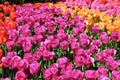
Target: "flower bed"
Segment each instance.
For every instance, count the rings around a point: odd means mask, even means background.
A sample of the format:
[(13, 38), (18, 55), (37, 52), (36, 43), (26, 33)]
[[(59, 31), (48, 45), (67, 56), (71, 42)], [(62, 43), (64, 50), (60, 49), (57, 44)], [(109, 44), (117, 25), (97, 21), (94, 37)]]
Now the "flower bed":
[(3, 39), (0, 46), (0, 74), (1, 80), (26, 80), (33, 79), (38, 80), (36, 79), (47, 80), (112, 80), (119, 80), (120, 78), (120, 51), (120, 32), (119, 21), (120, 21), (118, 16), (110, 16), (104, 12), (102, 12), (85, 8), (80, 8), (79, 6), (69, 7), (66, 6), (62, 3), (55, 3), (57, 4), (49, 3), (41, 3), (31, 4), (31, 3), (20, 5), (9, 5), (9, 3), (5, 3), (2, 7), (1, 15), (6, 14), (8, 15), (2, 16), (1, 20), (4, 24), (1, 25), (1, 33), (3, 37), (1, 39), (5, 38), (5, 42)]

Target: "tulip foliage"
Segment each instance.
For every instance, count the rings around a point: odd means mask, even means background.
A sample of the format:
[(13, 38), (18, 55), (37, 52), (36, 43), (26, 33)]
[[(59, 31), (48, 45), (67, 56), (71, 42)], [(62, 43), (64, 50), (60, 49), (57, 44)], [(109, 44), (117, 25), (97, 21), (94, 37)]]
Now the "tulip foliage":
[[(7, 1), (3, 6), (3, 3), (0, 7), (1, 12), (0, 17), (1, 22), (0, 27), (0, 64), (0, 80), (37, 80), (41, 79), (42, 80), (112, 80), (120, 80), (120, 46), (120, 30), (115, 28), (112, 30), (108, 27), (104, 26), (102, 27), (95, 24), (100, 24), (102, 23), (107, 24), (106, 20), (102, 18), (97, 18), (96, 13), (94, 14), (95, 10), (91, 10), (91, 15), (90, 13), (90, 9), (81, 8), (81, 9), (72, 6), (68, 7), (61, 3), (51, 4), (53, 3), (37, 3), (33, 4), (29, 3), (21, 5), (10, 5)], [(96, 11), (100, 13), (98, 17), (103, 17), (103, 13), (105, 17), (112, 17), (103, 12)], [(80, 13), (84, 10), (90, 16)], [(113, 20), (110, 27), (114, 28), (112, 24), (116, 25)], [(113, 18), (117, 20), (118, 16), (116, 16)], [(88, 24), (91, 20), (92, 24)], [(106, 3), (101, 0), (99, 0), (103, 3)]]

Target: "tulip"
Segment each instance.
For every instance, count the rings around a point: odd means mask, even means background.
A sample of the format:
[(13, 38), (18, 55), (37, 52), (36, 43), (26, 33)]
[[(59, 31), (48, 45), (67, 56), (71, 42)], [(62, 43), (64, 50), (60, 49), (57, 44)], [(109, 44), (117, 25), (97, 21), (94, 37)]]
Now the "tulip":
[(19, 56), (14, 56), (12, 59), (12, 63), (13, 61), (11, 68), (13, 69), (17, 69), (18, 63), (21, 59)]
[(15, 80), (26, 80), (27, 76), (26, 75), (23, 71), (17, 71), (17, 73), (15, 75)]
[(110, 70), (116, 70), (120, 64), (111, 57), (108, 57), (106, 60), (106, 65), (109, 66)]
[(108, 76), (102, 75), (97, 79), (100, 80), (110, 80), (110, 78), (106, 77)]
[(38, 62), (35, 61), (33, 62), (29, 65), (30, 73), (34, 75), (37, 74), (38, 74), (39, 70), (40, 70), (40, 66)]
[(63, 50), (67, 50), (68, 46), (68, 42), (66, 41), (62, 41), (61, 43), (60, 41), (60, 46), (62, 49)]
[(76, 50), (79, 49), (79, 43), (77, 42), (72, 42), (71, 40), (70, 46), (73, 52), (74, 51)]
[(13, 50), (14, 46), (14, 41), (8, 41), (6, 44), (7, 49), (9, 50)]
[(97, 45), (99, 47), (103, 44), (98, 40), (92, 40), (91, 44), (93, 45)]
[(113, 69), (112, 74), (112, 80), (119, 80), (120, 79), (120, 75), (119, 77), (120, 73), (119, 71), (114, 71)]
[(85, 74), (86, 80), (97, 80), (98, 74), (98, 72), (94, 70), (89, 70), (85, 71)]
[(99, 75), (106, 75), (108, 73), (108, 69), (104, 68), (106, 67), (100, 66), (99, 65), (98, 71)]
[(18, 70), (24, 71), (28, 68), (28, 64), (29, 64), (27, 60), (26, 59), (22, 59), (19, 61), (18, 62), (17, 66)]
[[(71, 74), (71, 78), (75, 79), (75, 80), (79, 79), (77, 80), (82, 80), (83, 78), (84, 73), (79, 70), (73, 70)], [(76, 74), (78, 75), (75, 75)]]
[(25, 53), (23, 58), (25, 59), (30, 63), (32, 63), (34, 60), (34, 58), (32, 54), (30, 53)]
[(111, 35), (112, 41), (117, 42), (120, 40), (120, 33), (116, 32), (112, 32)]
[(40, 61), (42, 54), (39, 50), (35, 51), (33, 54), (34, 60), (39, 61)]
[(3, 50), (1, 48), (0, 50), (0, 59), (1, 59), (3, 54)]
[(42, 55), (43, 55), (44, 60), (52, 60), (54, 57), (55, 54), (56, 53), (52, 52), (45, 50)]
[(90, 51), (91, 53), (95, 53), (99, 50), (98, 49), (97, 45), (91, 45), (90, 47)]
[(80, 39), (80, 45), (84, 48), (88, 47), (86, 46), (90, 44), (88, 43), (91, 42), (87, 39)]
[(68, 61), (69, 60), (65, 57), (60, 57), (62, 58), (58, 58), (57, 62), (59, 67), (62, 68), (64, 68), (66, 64)]
[(30, 51), (32, 48), (32, 44), (30, 42), (26, 42), (22, 44), (22, 45), (24, 52), (30, 52)]
[(92, 33), (96, 34), (99, 33), (100, 29), (98, 26), (92, 26)]

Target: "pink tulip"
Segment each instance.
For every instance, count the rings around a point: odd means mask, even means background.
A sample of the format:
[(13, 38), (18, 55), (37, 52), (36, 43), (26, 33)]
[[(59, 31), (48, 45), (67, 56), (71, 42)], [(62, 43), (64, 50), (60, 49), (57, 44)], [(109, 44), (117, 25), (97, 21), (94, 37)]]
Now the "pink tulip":
[(11, 65), (12, 69), (17, 69), (18, 63), (21, 59), (19, 56), (14, 56), (12, 59), (12, 67)]
[(98, 40), (92, 40), (91, 44), (93, 45), (97, 45), (99, 47), (103, 44)]
[(72, 79), (77, 80), (82, 80), (83, 79), (84, 73), (79, 70), (72, 70), (71, 77)]
[(30, 53), (25, 53), (23, 58), (25, 59), (30, 63), (32, 63), (34, 60), (34, 58), (32, 54)]
[(29, 65), (30, 73), (34, 75), (34, 74), (38, 74), (40, 69), (40, 64), (38, 62), (34, 61)]
[(119, 80), (120, 78), (120, 72), (118, 71), (112, 71), (112, 80)]
[(9, 50), (13, 50), (15, 43), (14, 45), (14, 41), (8, 41), (6, 44), (7, 49)]
[(92, 26), (92, 33), (97, 34), (95, 33), (99, 33), (100, 29), (98, 26)]
[(120, 64), (116, 61), (112, 58), (114, 57), (108, 57), (106, 60), (106, 65), (109, 66), (110, 70), (116, 70)]
[(120, 40), (120, 33), (118, 32), (112, 32), (111, 35), (112, 41), (116, 42)]
[(67, 50), (68, 46), (68, 42), (66, 41), (62, 41), (61, 43), (60, 41), (60, 46), (62, 49), (63, 50)]
[(97, 80), (98, 74), (98, 72), (94, 70), (89, 70), (85, 71), (85, 74), (86, 80)]
[(54, 57), (55, 53), (53, 52), (52, 52), (45, 50), (42, 55), (43, 55), (43, 59), (46, 60), (52, 60)]
[(15, 75), (15, 80), (26, 80), (27, 76), (26, 75), (23, 71), (18, 71)]
[(94, 54), (95, 53), (98, 51), (98, 46), (96, 45), (91, 45), (90, 48), (90, 52)]
[(18, 70), (25, 71), (27, 69), (28, 69), (29, 64), (27, 60), (26, 59), (23, 59), (19, 60), (19, 61), (17, 65)]
[(109, 78), (105, 75), (99, 75), (101, 76), (97, 79), (100, 80), (110, 80), (110, 78)]
[(90, 41), (87, 39), (80, 39), (80, 45), (84, 48), (88, 47), (86, 46), (89, 45)]
[(68, 62), (68, 59), (65, 57), (60, 57), (62, 58), (58, 58), (57, 62), (60, 68), (64, 68), (65, 67), (67, 62)]
[(99, 66), (98, 71), (99, 75), (106, 75), (108, 71), (109, 70), (102, 66)]
[(41, 51), (38, 50), (33, 53), (34, 60), (39, 61), (40, 61), (42, 55)]

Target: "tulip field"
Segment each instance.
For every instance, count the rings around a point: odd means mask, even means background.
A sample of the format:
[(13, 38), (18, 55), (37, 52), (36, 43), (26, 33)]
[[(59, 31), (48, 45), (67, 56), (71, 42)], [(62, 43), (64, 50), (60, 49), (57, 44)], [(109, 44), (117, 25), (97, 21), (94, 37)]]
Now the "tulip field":
[(0, 80), (120, 80), (120, 1), (118, 0), (63, 0), (55, 3), (49, 2), (39, 3), (41, 2), (29, 3), (24, 3), (25, 0), (18, 0), (24, 2), (21, 4), (17, 4), (8, 2), (4, 2), (0, 4)]

